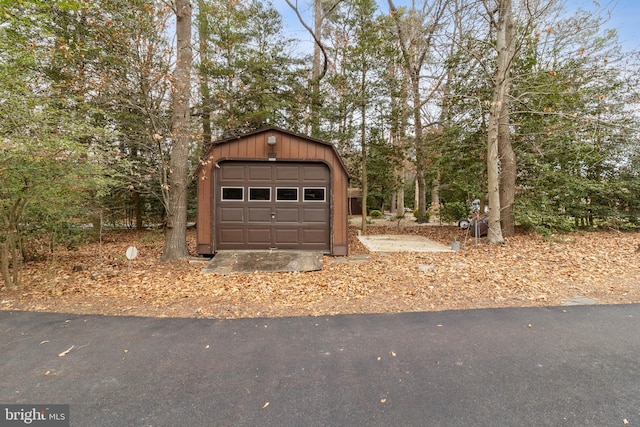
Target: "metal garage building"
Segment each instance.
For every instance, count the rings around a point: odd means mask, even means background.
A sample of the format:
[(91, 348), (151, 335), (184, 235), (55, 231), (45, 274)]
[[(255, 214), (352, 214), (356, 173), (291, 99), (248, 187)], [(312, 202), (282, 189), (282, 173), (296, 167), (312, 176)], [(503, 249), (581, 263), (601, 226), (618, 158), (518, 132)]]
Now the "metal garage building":
[(348, 247), (347, 224), (347, 198), (348, 174), (335, 148), (329, 143), (292, 133), (275, 127), (271, 127), (237, 137), (216, 141), (203, 157), (196, 172), (198, 180), (197, 247), (198, 254), (209, 255), (224, 249), (287, 249), (320, 251), (334, 255), (347, 255)]

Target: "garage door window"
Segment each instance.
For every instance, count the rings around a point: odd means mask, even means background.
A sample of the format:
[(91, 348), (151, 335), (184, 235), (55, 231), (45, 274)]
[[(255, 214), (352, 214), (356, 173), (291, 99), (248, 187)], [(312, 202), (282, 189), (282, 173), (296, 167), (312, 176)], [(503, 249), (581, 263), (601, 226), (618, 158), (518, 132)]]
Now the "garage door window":
[(222, 187), (221, 192), (221, 201), (243, 201), (243, 187)]
[(325, 200), (325, 188), (304, 188), (304, 201), (313, 201), (324, 202)]
[(270, 201), (271, 199), (271, 188), (249, 188), (249, 200), (252, 201)]
[(296, 188), (277, 188), (276, 191), (276, 200), (279, 201), (286, 201), (297, 202), (298, 200), (298, 189)]

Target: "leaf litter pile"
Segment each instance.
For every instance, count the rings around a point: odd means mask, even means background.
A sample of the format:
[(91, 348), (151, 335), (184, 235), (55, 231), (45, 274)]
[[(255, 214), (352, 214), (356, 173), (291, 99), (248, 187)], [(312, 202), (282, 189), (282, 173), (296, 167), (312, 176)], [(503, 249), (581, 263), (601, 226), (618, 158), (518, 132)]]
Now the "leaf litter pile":
[[(481, 238), (479, 243), (455, 227), (432, 225), (400, 227), (394, 222), (384, 222), (368, 227), (368, 234), (418, 234), (448, 245), (455, 240), (462, 242), (461, 251), (441, 253), (369, 253), (357, 238), (357, 227), (350, 227), (349, 257), (324, 257), (322, 271), (286, 273), (260, 272), (224, 275), (200, 272), (207, 264), (193, 261), (163, 262), (157, 260), (162, 253), (163, 235), (159, 230), (108, 232), (101, 242), (82, 246), (75, 250), (58, 252), (54, 260), (29, 263), (25, 267), (22, 287), (17, 290), (0, 289), (0, 309), (114, 315), (232, 318), (251, 317), (313, 316), (358, 313), (381, 313), (500, 307), (557, 306), (574, 297), (581, 296), (603, 304), (640, 303), (640, 234), (610, 231), (556, 235), (546, 239), (538, 235), (521, 233), (507, 240), (505, 247), (488, 245)], [(140, 255), (129, 262), (124, 254), (129, 246), (136, 246)], [(195, 254), (195, 234), (190, 230), (188, 247)]]

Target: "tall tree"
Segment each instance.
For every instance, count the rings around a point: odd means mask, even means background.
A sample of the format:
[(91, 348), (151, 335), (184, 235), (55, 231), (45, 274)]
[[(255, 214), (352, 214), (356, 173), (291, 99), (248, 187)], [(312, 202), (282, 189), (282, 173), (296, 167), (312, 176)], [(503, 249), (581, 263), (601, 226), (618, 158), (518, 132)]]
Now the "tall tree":
[(493, 90), (491, 105), (489, 112), (487, 135), (487, 179), (489, 210), (489, 227), (487, 239), (488, 243), (497, 244), (504, 244), (501, 223), (500, 186), (500, 177), (499, 138), (501, 128), (505, 126), (503, 115), (507, 108), (510, 83), (510, 74), (512, 63), (516, 53), (516, 47), (514, 43), (514, 32), (513, 13), (511, 0), (497, 0), (497, 18), (493, 19), (493, 11), (485, 4), (496, 30), (496, 46), (497, 56), (495, 68), (492, 80)]
[(321, 56), (323, 53), (322, 37), (323, 29), (323, 24), (325, 17), (324, 6), (327, 1), (319, 0), (313, 0), (313, 18), (314, 22), (313, 29), (313, 37), (316, 42), (314, 44), (310, 86), (311, 84), (311, 98), (310, 113), (311, 135), (317, 137), (320, 133), (320, 109), (322, 102), (320, 88), (321, 79), (326, 71), (327, 58), (324, 55), (324, 63), (321, 62)]
[(203, 133), (209, 141), (212, 134), (217, 137), (243, 133), (270, 125), (285, 127), (293, 131), (302, 131), (306, 106), (300, 100), (307, 93), (303, 63), (292, 50), (292, 41), (283, 34), (282, 19), (274, 9), (259, 1), (252, 1), (243, 3), (218, 0), (200, 0), (198, 15), (198, 28), (200, 52), (200, 108), (203, 119)]
[(91, 22), (100, 22), (107, 30), (95, 34), (105, 58), (100, 64), (102, 70), (100, 89), (93, 103), (104, 112), (102, 125), (112, 127), (116, 134), (116, 146), (122, 160), (111, 162), (128, 181), (111, 192), (110, 204), (117, 206), (122, 204), (131, 210), (136, 228), (141, 229), (145, 219), (152, 220), (150, 209), (143, 210), (143, 206), (155, 206), (156, 220), (163, 214), (161, 190), (164, 169), (168, 167), (163, 159), (166, 157), (168, 135), (170, 131), (169, 104), (171, 49), (165, 35), (171, 12), (151, 0), (101, 0), (98, 16)]
[(422, 94), (423, 77), (422, 72), (426, 61), (433, 47), (432, 43), (447, 9), (446, 7), (448, 0), (436, 0), (424, 3), (423, 10), (410, 9), (408, 15), (404, 16), (391, 0), (388, 0), (391, 15), (395, 20), (398, 39), (403, 58), (403, 64), (410, 83), (410, 97), (412, 104), (412, 113), (413, 119), (415, 156), (418, 193), (418, 213), (417, 218), (418, 222), (426, 222), (426, 185), (425, 176), (428, 159), (428, 152), (424, 135), (424, 123), (422, 115), (422, 108), (426, 101)]
[(176, 21), (177, 54), (174, 75), (172, 97), (172, 137), (171, 155), (167, 179), (163, 187), (163, 193), (166, 209), (166, 232), (162, 260), (174, 260), (189, 257), (186, 239), (187, 211), (187, 189), (189, 181), (189, 172), (188, 163), (190, 151), (190, 110), (192, 53), (191, 40), (192, 11), (190, 0), (175, 0), (173, 5)]
[(407, 73), (403, 72), (402, 59), (397, 44), (390, 41), (387, 45), (389, 50), (385, 56), (388, 60), (387, 67), (384, 74), (385, 83), (382, 87), (386, 88), (389, 101), (389, 113), (387, 117), (389, 130), (389, 143), (394, 147), (392, 151), (395, 167), (393, 172), (394, 178), (393, 193), (391, 203), (391, 209), (398, 219), (405, 216), (405, 188), (406, 180), (416, 176), (410, 172), (411, 167), (407, 155), (411, 146), (408, 135), (410, 108), (408, 104), (409, 84)]
[(323, 39), (323, 27), (325, 21), (344, 0), (313, 0), (313, 27), (305, 22), (299, 9), (297, 1), (285, 0), (290, 7), (296, 14), (301, 24), (309, 33), (314, 41), (314, 45), (311, 74), (309, 84), (311, 88), (311, 95), (309, 107), (310, 125), (310, 131), (312, 136), (317, 137), (321, 137), (320, 114), (320, 110), (322, 106), (322, 102), (321, 83), (328, 70), (329, 62)]
[(197, 0), (197, 27), (199, 52), (200, 62), (199, 60), (198, 72), (200, 83), (201, 113), (203, 154), (210, 147), (213, 141), (212, 120), (212, 103), (209, 73), (212, 65), (209, 38), (211, 31), (211, 26), (209, 22), (209, 16), (216, 12), (213, 5), (203, 0)]
[(361, 181), (362, 187), (362, 232), (365, 233), (367, 229), (367, 204), (369, 191), (367, 161), (369, 141), (370, 136), (367, 131), (371, 126), (369, 122), (369, 109), (375, 96), (374, 83), (371, 75), (376, 72), (375, 68), (381, 65), (377, 61), (376, 51), (380, 37), (380, 31), (375, 21), (376, 6), (372, 0), (355, 0), (353, 6), (351, 22), (355, 31), (354, 41), (349, 55), (352, 59), (348, 67), (359, 77), (357, 87), (357, 97), (356, 102), (360, 118)]
[[(512, 145), (511, 116), (511, 91), (513, 84), (513, 64), (521, 53), (523, 43), (529, 38), (538, 21), (556, 4), (552, 1), (542, 5), (539, 1), (526, 0), (520, 7), (520, 19), (514, 23), (514, 13), (512, 9), (510, 16), (506, 16), (506, 49), (504, 53), (513, 56), (508, 60), (511, 65), (504, 83), (505, 89), (505, 96), (502, 102), (498, 122), (498, 149), (500, 161), (500, 179), (499, 183), (500, 217), (503, 236), (513, 236), (515, 232), (515, 213), (514, 209), (516, 186), (517, 168), (516, 153)], [(501, 61), (500, 52), (498, 52), (498, 61)], [(501, 34), (498, 29), (497, 34)]]

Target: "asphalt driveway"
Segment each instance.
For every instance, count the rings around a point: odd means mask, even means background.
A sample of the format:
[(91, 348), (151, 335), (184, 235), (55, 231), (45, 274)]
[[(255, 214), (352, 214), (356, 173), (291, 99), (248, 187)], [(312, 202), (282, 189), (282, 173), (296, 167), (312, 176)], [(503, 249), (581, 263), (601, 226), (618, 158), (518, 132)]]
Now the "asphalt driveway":
[(71, 426), (600, 426), (640, 426), (640, 305), (518, 309), (501, 309), (382, 315), (227, 320), (109, 317), (13, 312), (0, 312), (0, 404), (26, 403), (70, 404)]

